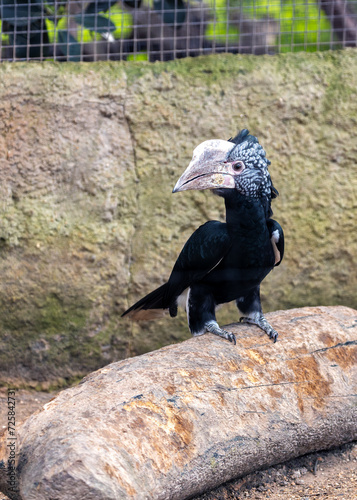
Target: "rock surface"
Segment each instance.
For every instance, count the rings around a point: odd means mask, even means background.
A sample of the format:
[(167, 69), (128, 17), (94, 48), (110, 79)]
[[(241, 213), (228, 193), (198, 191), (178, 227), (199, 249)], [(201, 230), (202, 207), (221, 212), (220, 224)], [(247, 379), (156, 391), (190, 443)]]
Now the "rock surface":
[[(268, 315), (270, 321), (280, 333), (280, 341), (273, 345), (258, 328), (245, 325), (229, 325), (237, 336), (237, 347), (210, 334), (130, 359), (111, 364), (89, 375), (77, 386), (62, 392), (26, 421), (17, 431), (18, 460), (17, 471), (18, 496), (6, 489), (6, 474), (0, 478), (0, 489), (10, 497), (29, 500), (78, 498), (95, 499), (185, 499), (249, 472), (313, 451), (339, 445), (357, 439), (357, 311), (344, 307), (314, 307), (275, 312)], [(6, 431), (0, 442), (0, 458), (5, 464), (8, 454)]]
[[(166, 319), (157, 324), (134, 324), (120, 320), (120, 312), (166, 278), (180, 249), (193, 230), (208, 219), (223, 219), (223, 201), (206, 192), (171, 195), (172, 188), (191, 158), (193, 148), (204, 139), (228, 137), (245, 126), (258, 136), (272, 162), (271, 174), (280, 196), (274, 203), (275, 216), (285, 229), (287, 247), (284, 263), (263, 282), (262, 291), (265, 311), (306, 305), (339, 304), (355, 307), (357, 286), (356, 191), (354, 130), (357, 117), (357, 61), (354, 50), (319, 54), (296, 54), (262, 57), (221, 55), (156, 64), (135, 63), (69, 64), (1, 64), (0, 69), (0, 251), (0, 381), (40, 387), (61, 386), (109, 362), (151, 350), (190, 337), (184, 312), (176, 321)], [(222, 308), (220, 323), (237, 320), (235, 308)]]

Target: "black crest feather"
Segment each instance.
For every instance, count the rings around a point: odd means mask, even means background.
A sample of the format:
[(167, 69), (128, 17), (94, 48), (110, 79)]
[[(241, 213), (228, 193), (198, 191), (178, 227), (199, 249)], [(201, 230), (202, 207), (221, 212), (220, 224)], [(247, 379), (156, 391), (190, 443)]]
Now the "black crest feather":
[(246, 140), (249, 135), (249, 130), (247, 129), (243, 129), (233, 138), (228, 139), (228, 141), (233, 143), (237, 145), (240, 144)]
[(235, 151), (236, 147), (244, 142), (248, 141), (249, 145), (250, 144), (258, 143), (258, 139), (254, 136), (249, 134), (249, 130), (247, 129), (243, 129), (233, 138), (231, 138), (227, 141), (235, 144), (235, 146), (230, 153), (230, 155)]
[(279, 194), (278, 190), (272, 185), (271, 186), (271, 198), (276, 198)]

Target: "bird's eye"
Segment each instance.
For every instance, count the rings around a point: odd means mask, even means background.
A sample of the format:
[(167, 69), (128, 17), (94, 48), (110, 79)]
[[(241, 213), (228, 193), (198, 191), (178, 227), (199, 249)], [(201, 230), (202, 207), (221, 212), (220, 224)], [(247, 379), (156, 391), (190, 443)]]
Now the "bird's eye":
[(245, 167), (244, 162), (242, 161), (236, 161), (232, 163), (232, 167), (234, 171), (238, 172), (243, 170)]

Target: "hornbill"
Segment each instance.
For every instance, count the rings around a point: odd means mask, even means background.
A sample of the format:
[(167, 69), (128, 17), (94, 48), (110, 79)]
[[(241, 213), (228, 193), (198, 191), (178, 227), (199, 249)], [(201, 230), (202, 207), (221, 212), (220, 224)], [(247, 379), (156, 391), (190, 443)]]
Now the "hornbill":
[(278, 334), (263, 316), (260, 298), (260, 284), (267, 274), (282, 261), (284, 249), (284, 238), (281, 226), (272, 217), (271, 202), (278, 194), (272, 183), (268, 169), (269, 161), (257, 138), (245, 129), (229, 140), (207, 140), (195, 148), (191, 162), (174, 187), (173, 192), (210, 189), (216, 194), (224, 198), (226, 210), (226, 222), (209, 221), (199, 227), (186, 242), (174, 266), (167, 282), (140, 300), (123, 313), (134, 319), (151, 319), (157, 316), (159, 311), (168, 310), (172, 317), (176, 317), (178, 305), (185, 305), (189, 328), (194, 337), (209, 331), (236, 344), (235, 335), (220, 328), (216, 320), (215, 312), (217, 305), (235, 300), (241, 315), (240, 321), (257, 325), (275, 342)]

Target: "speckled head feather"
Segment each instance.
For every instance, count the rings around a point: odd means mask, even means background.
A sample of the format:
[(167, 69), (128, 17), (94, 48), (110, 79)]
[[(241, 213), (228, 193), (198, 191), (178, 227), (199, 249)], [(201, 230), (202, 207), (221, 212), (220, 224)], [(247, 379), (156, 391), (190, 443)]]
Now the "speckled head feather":
[(252, 167), (264, 169), (267, 169), (271, 162), (266, 157), (265, 151), (255, 136), (250, 135), (248, 129), (244, 129), (238, 133), (236, 137), (228, 139), (228, 140), (236, 145), (234, 146), (228, 155), (227, 160), (233, 161), (238, 159), (244, 161), (247, 167)]
[(229, 141), (235, 144), (227, 156), (227, 161), (240, 161), (244, 162), (245, 170), (237, 180), (237, 189), (244, 194), (251, 197), (265, 197), (269, 206), (269, 212), (271, 214), (270, 201), (278, 195), (278, 191), (274, 187), (272, 183), (268, 168), (271, 162), (266, 157), (265, 151), (255, 136), (249, 134), (248, 129), (242, 129), (234, 138), (230, 138)]

